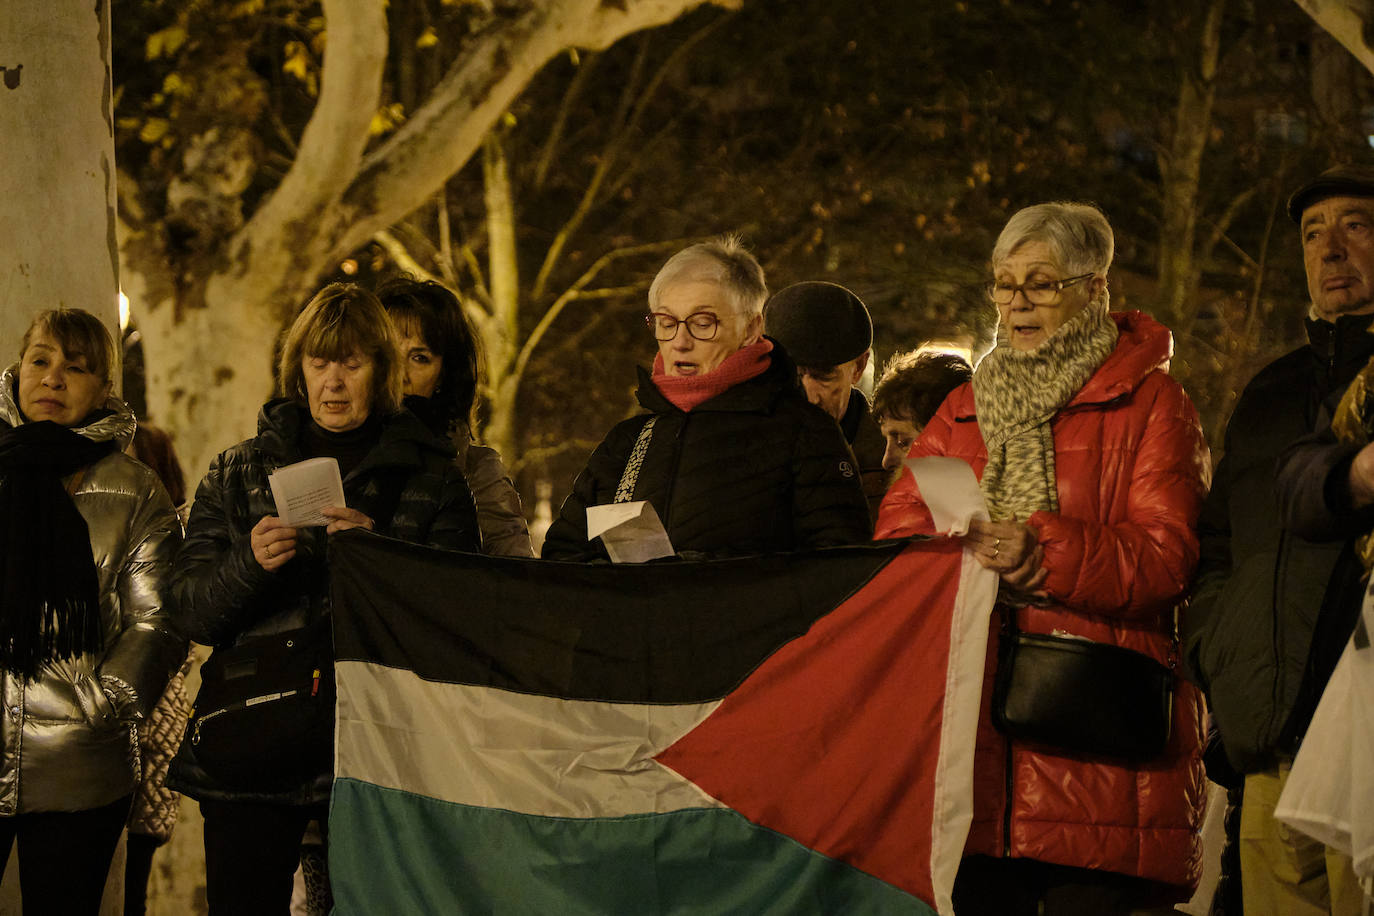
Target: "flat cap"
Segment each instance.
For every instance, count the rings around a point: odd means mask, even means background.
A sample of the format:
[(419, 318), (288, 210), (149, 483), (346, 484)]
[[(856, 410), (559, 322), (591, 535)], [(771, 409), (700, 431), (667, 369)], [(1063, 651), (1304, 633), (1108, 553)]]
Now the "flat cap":
[(837, 366), (857, 358), (872, 346), (873, 331), (871, 318), (865, 304), (851, 291), (837, 284), (820, 281), (806, 281), (791, 285), (775, 293), (765, 304), (764, 315), (765, 333), (781, 343), (796, 364), (805, 367), (824, 367)]
[(1301, 224), (1302, 213), (1308, 206), (1334, 196), (1374, 197), (1374, 168), (1356, 165), (1339, 165), (1322, 172), (1319, 176), (1300, 187), (1289, 198), (1287, 206), (1288, 215), (1295, 224)]

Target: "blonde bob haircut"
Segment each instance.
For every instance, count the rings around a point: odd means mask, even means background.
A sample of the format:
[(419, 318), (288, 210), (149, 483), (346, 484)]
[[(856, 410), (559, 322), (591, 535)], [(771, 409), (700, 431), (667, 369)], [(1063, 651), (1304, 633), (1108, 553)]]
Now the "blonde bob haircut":
[(374, 364), (371, 409), (381, 415), (393, 413), (400, 409), (404, 382), (404, 372), (396, 329), (386, 310), (372, 293), (352, 283), (333, 283), (320, 290), (302, 310), (286, 333), (278, 369), (282, 395), (307, 405), (303, 367), (304, 359), (311, 357), (340, 362), (356, 352), (370, 356)]

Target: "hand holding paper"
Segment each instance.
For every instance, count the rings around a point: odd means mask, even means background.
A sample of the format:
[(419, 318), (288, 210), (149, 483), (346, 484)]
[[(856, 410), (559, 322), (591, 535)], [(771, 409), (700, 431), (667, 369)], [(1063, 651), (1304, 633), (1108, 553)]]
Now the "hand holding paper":
[(588, 541), (600, 535), (612, 561), (616, 563), (640, 562), (675, 555), (675, 550), (653, 506), (647, 500), (588, 507), (587, 512)]
[(279, 518), (283, 524), (294, 527), (304, 527), (330, 524), (331, 520), (320, 511), (327, 506), (345, 507), (346, 503), (338, 463), (334, 458), (322, 457), (309, 459), (280, 468), (268, 476)]
[(983, 567), (997, 573), (1006, 584), (1021, 591), (1034, 594), (1049, 575), (1042, 565), (1043, 552), (1034, 529), (1020, 521), (991, 521), (977, 480), (970, 466), (963, 459), (944, 457), (909, 458), (904, 462), (914, 476), (921, 495), (930, 511), (936, 531), (963, 537), (965, 547)]

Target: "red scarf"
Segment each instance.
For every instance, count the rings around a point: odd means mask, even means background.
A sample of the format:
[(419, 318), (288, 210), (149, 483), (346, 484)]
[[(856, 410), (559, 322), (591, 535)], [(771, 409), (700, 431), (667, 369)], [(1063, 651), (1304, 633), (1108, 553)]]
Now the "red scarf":
[(757, 342), (734, 352), (713, 370), (703, 375), (669, 376), (664, 373), (664, 363), (661, 352), (655, 359), (651, 378), (664, 397), (684, 412), (689, 412), (697, 406), (736, 385), (763, 374), (771, 364), (772, 341), (762, 338)]

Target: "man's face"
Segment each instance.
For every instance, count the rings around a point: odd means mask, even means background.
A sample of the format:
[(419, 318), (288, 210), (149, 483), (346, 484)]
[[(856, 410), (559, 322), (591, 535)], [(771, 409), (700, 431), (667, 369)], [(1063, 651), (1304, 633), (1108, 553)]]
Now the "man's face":
[(865, 351), (860, 357), (833, 367), (803, 367), (799, 369), (800, 380), (810, 402), (820, 407), (838, 421), (842, 419), (848, 407), (852, 388), (864, 374), (871, 351)]
[(1354, 197), (1330, 197), (1312, 204), (1302, 212), (1301, 228), (1305, 267), (1311, 301), (1319, 316), (1333, 322), (1339, 315), (1374, 313), (1374, 198)]

